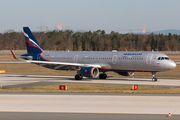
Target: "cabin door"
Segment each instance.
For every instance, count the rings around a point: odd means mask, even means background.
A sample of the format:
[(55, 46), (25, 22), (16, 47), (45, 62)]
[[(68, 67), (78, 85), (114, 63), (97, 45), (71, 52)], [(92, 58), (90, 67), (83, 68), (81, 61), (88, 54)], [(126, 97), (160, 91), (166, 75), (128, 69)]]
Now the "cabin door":
[(151, 52), (149, 55), (148, 53), (146, 60), (146, 64), (149, 64), (147, 65), (151, 64), (153, 54)]
[(37, 56), (37, 59), (39, 62), (41, 57), (39, 53)]
[(78, 55), (75, 55), (74, 58), (74, 63), (77, 63), (78, 61)]
[(117, 60), (117, 55), (113, 55), (112, 59), (112, 63), (115, 64), (116, 64)]

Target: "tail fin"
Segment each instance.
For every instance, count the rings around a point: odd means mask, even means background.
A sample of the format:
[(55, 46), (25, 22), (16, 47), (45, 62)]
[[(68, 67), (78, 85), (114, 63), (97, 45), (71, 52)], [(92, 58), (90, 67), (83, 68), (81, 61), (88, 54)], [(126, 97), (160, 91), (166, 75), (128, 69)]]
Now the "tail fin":
[(29, 27), (23, 27), (25, 40), (26, 42), (27, 52), (30, 53), (42, 53), (43, 51), (36, 40), (34, 36), (30, 30)]

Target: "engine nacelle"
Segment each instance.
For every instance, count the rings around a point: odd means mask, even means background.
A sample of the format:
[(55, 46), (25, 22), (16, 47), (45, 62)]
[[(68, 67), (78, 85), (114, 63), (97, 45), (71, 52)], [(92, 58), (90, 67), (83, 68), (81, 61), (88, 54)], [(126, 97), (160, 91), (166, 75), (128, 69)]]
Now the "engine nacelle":
[(81, 75), (87, 77), (92, 77), (93, 78), (98, 77), (99, 73), (99, 69), (94, 67), (82, 67), (80, 71)]
[(134, 72), (116, 72), (120, 75), (125, 76), (133, 76), (134, 74)]

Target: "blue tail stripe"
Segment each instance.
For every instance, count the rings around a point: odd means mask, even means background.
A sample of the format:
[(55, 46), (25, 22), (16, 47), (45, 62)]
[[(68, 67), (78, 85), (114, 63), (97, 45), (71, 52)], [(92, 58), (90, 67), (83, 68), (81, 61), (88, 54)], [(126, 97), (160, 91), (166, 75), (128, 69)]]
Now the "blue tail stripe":
[(25, 40), (26, 41), (27, 51), (29, 53), (42, 53), (43, 52), (38, 43), (34, 36), (30, 30), (29, 27), (23, 27)]
[(35, 43), (39, 45), (37, 41), (29, 28), (30, 27), (23, 27), (24, 32), (28, 35), (30, 39), (32, 39)]

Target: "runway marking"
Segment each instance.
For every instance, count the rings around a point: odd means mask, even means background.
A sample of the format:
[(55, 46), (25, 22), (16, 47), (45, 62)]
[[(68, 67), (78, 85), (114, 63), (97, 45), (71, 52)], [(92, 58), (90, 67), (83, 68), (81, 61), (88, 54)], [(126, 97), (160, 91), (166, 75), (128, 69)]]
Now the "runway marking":
[[(94, 113), (101, 114), (154, 114), (159, 115), (162, 114), (160, 115), (164, 114), (167, 115), (169, 113), (154, 113), (140, 112), (95, 112), (81, 111), (26, 111), (12, 110), (0, 110), (0, 112), (17, 112), (28, 113), (26, 112), (35, 113), (91, 113), (96, 114)], [(180, 115), (180, 113), (170, 113), (173, 115)]]
[(87, 103), (152, 103), (165, 104), (163, 103), (169, 104), (167, 103), (176, 104), (180, 104), (180, 102), (150, 102), (136, 101), (68, 101), (54, 100), (0, 100), (0, 102), (68, 102), (66, 103), (73, 102), (82, 102), (80, 103), (84, 102), (83, 103), (89, 102)]

